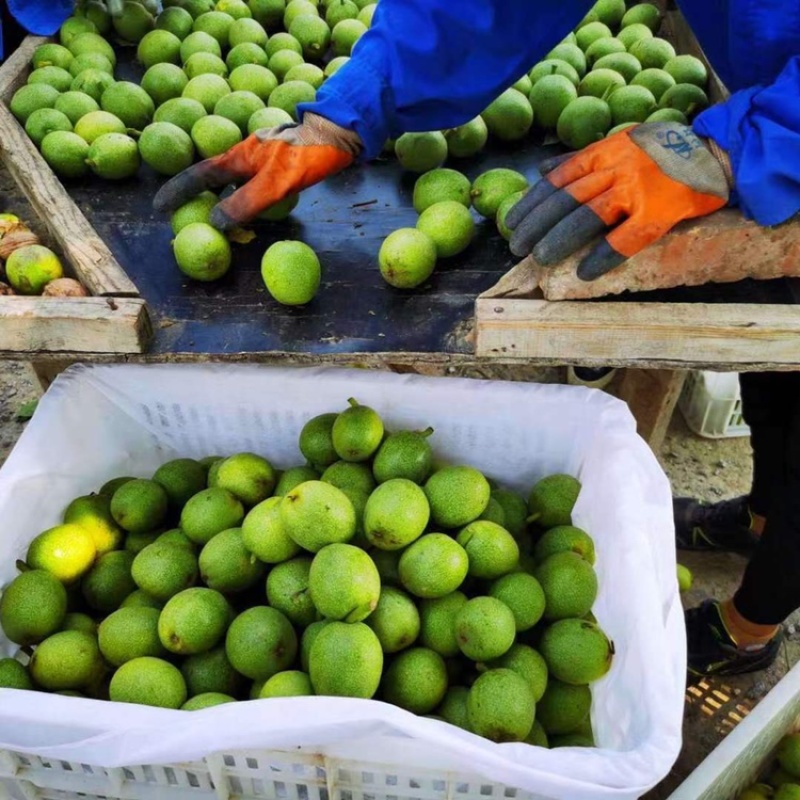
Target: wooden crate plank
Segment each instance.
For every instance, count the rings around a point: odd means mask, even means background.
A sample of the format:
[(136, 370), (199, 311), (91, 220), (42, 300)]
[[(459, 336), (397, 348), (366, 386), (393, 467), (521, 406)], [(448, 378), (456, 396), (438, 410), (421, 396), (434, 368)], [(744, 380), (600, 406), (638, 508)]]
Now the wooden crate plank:
[[(122, 269), (108, 248), (63, 187), (33, 143), (4, 104), (0, 102), (0, 156), (37, 213), (48, 228), (76, 275), (94, 295), (139, 296), (136, 287)], [(0, 98), (6, 99), (24, 79), (32, 51), (42, 39), (29, 37), (0, 70)]]
[(723, 369), (800, 369), (800, 314), (792, 306), (728, 304), (692, 304), (548, 302), (541, 300), (506, 299), (479, 299), (476, 304), (476, 356), (490, 358), (649, 367), (654, 366)]
[(108, 298), (95, 297), (66, 299), (12, 296), (0, 298), (0, 339), (4, 356), (62, 352), (120, 354), (144, 352), (152, 336), (152, 330), (145, 302), (137, 298)]
[(77, 363), (81, 363), (82, 359), (77, 359), (73, 357), (65, 357), (61, 355), (54, 356), (56, 357), (51, 356), (44, 360), (38, 358), (30, 361), (30, 365), (40, 386), (42, 392), (47, 391), (57, 377), (67, 369)]
[(30, 63), (33, 53), (38, 46), (48, 41), (47, 37), (28, 36), (0, 67), (0, 102), (8, 104), (15, 91), (26, 83)]

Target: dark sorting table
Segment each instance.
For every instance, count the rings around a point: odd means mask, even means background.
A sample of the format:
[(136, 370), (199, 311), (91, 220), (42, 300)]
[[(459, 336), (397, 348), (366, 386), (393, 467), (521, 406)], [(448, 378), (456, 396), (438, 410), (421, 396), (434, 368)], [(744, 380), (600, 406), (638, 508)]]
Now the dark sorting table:
[[(280, 352), (320, 355), (355, 352), (457, 352), (465, 348), (460, 333), (472, 317), (475, 297), (496, 282), (516, 262), (491, 221), (480, 221), (474, 243), (460, 257), (440, 261), (431, 279), (415, 291), (399, 291), (385, 284), (378, 270), (377, 256), (382, 240), (397, 227), (414, 226), (417, 216), (410, 201), (416, 176), (403, 171), (395, 159), (386, 158), (360, 168), (352, 168), (304, 192), (291, 217), (280, 223), (258, 223), (251, 226), (258, 238), (245, 245), (233, 244), (233, 267), (221, 281), (205, 284), (190, 280), (178, 270), (169, 245), (173, 237), (168, 216), (157, 214), (151, 208), (152, 197), (165, 180), (143, 164), (137, 177), (125, 182), (103, 182), (92, 178), (66, 187), (148, 303), (155, 330), (152, 353), (195, 353), (216, 354)], [(322, 285), (316, 298), (305, 307), (282, 307), (267, 294), (260, 272), (260, 259), (269, 245), (281, 239), (300, 239), (312, 247), (320, 258), (323, 271)], [(470, 179), (488, 168), (511, 165), (535, 180), (537, 163), (555, 150), (531, 141), (521, 148), (494, 148), (463, 165)], [(135, 48), (120, 48), (116, 77), (140, 83), (143, 68), (134, 62)]]
[[(204, 284), (189, 280), (177, 268), (170, 247), (172, 235), (167, 216), (153, 213), (150, 200), (165, 179), (143, 165), (137, 178), (119, 183), (90, 179), (66, 187), (148, 303), (156, 333), (151, 352), (223, 354), (269, 352), (302, 353), (319, 356), (350, 353), (454, 353), (470, 351), (463, 336), (472, 321), (475, 297), (495, 284), (516, 262), (493, 223), (476, 215), (477, 235), (470, 247), (457, 257), (440, 261), (430, 280), (414, 291), (389, 288), (378, 273), (377, 256), (382, 240), (397, 227), (414, 226), (417, 216), (411, 203), (415, 175), (403, 171), (394, 158), (385, 158), (360, 168), (355, 167), (305, 191), (290, 218), (280, 223), (260, 223), (252, 226), (258, 237), (247, 245), (234, 245), (234, 264), (228, 275), (216, 283)], [(300, 239), (315, 249), (323, 266), (323, 283), (317, 297), (304, 308), (282, 307), (267, 294), (260, 273), (260, 259), (269, 244), (282, 239)], [(619, 298), (673, 302), (792, 302), (786, 280), (649, 293)], [(520, 145), (491, 145), (476, 158), (449, 164), (472, 179), (485, 170), (502, 166), (519, 170), (533, 183), (538, 177), (538, 163), (559, 151), (559, 145), (546, 146), (532, 137)], [(142, 69), (133, 62), (134, 48), (121, 49), (117, 77), (139, 82)]]
[[(630, 390), (618, 392), (634, 406), (638, 397), (647, 400), (646, 414), (635, 413), (643, 433), (654, 443), (665, 426), (687, 368), (737, 369), (797, 368), (800, 363), (797, 314), (786, 305), (794, 300), (788, 281), (713, 286), (615, 298), (611, 301), (475, 300), (516, 264), (492, 221), (479, 221), (476, 239), (461, 256), (441, 262), (428, 283), (412, 291), (396, 291), (383, 282), (377, 267), (377, 252), (387, 233), (416, 222), (411, 200), (414, 181), (392, 158), (347, 171), (306, 192), (289, 221), (259, 225), (255, 242), (234, 246), (235, 264), (230, 274), (215, 284), (194, 283), (180, 273), (171, 254), (169, 220), (152, 212), (151, 199), (164, 180), (144, 166), (135, 179), (117, 184), (90, 179), (62, 186), (5, 106), (0, 108), (0, 154), (75, 269), (96, 296), (64, 304), (0, 302), (0, 323), (6, 312), (19, 345), (0, 352), (27, 352), (45, 385), (70, 362), (129, 359), (159, 361), (242, 360), (301, 364), (346, 363), (441, 374), (442, 367), (505, 363), (543, 366), (573, 363), (625, 366)], [(270, 243), (285, 238), (301, 238), (317, 251), (323, 264), (324, 284), (315, 300), (304, 308), (282, 308), (267, 295), (260, 274), (260, 258)], [(539, 162), (559, 150), (532, 137), (513, 148), (492, 144), (477, 158), (456, 166), (472, 178), (484, 170), (501, 166), (516, 168), (534, 182)], [(0, 70), (0, 98), (5, 103), (26, 79), (31, 53), (39, 41), (30, 38)], [(139, 80), (141, 73), (132, 63), (133, 50), (121, 51), (118, 78)]]
[[(405, 173), (392, 158), (351, 169), (303, 192), (299, 205), (287, 221), (252, 225), (258, 237), (246, 245), (233, 244), (234, 265), (222, 280), (208, 284), (191, 281), (178, 270), (172, 255), (169, 219), (152, 211), (151, 199), (164, 179), (145, 167), (138, 178), (122, 183), (89, 181), (69, 187), (71, 194), (149, 304), (156, 332), (152, 350), (157, 353), (228, 353), (274, 351), (316, 354), (359, 352), (462, 352), (467, 348), (462, 335), (472, 318), (475, 297), (495, 284), (516, 262), (492, 221), (479, 220), (475, 240), (463, 255), (440, 261), (430, 280), (416, 290), (396, 290), (386, 284), (378, 271), (377, 254), (384, 237), (397, 228), (414, 225), (417, 216), (410, 202), (415, 176)], [(271, 243), (283, 239), (300, 239), (315, 249), (323, 266), (323, 283), (316, 298), (305, 307), (282, 307), (267, 294), (260, 272), (260, 258)], [(670, 290), (618, 297), (619, 301), (792, 303), (789, 281), (779, 280)], [(529, 144), (513, 149), (493, 148), (462, 167), (470, 179), (486, 169), (502, 166), (518, 169), (532, 181), (537, 178), (537, 164), (556, 148)]]
[[(208, 285), (189, 280), (179, 271), (172, 256), (169, 218), (152, 212), (151, 199), (164, 179), (143, 167), (139, 178), (120, 184), (88, 182), (70, 187), (71, 194), (148, 302), (156, 331), (153, 351), (220, 353), (283, 351), (315, 354), (358, 352), (452, 352), (463, 348), (459, 333), (472, 316), (475, 297), (491, 286), (516, 263), (492, 221), (479, 221), (475, 240), (462, 256), (440, 261), (430, 280), (414, 291), (395, 290), (383, 281), (376, 258), (382, 241), (394, 229), (414, 226), (417, 216), (410, 202), (415, 176), (403, 172), (395, 160), (382, 160), (360, 168), (352, 168), (304, 192), (295, 211), (287, 221), (252, 225), (258, 237), (246, 245), (233, 244), (234, 266), (222, 280)], [(312, 247), (320, 258), (324, 280), (316, 298), (309, 305), (295, 309), (279, 305), (267, 294), (260, 272), (260, 260), (269, 244), (282, 239), (300, 239)], [(495, 150), (469, 162), (466, 172), (470, 178), (491, 167), (512, 165), (534, 180), (537, 164), (549, 150), (533, 144), (512, 153)]]

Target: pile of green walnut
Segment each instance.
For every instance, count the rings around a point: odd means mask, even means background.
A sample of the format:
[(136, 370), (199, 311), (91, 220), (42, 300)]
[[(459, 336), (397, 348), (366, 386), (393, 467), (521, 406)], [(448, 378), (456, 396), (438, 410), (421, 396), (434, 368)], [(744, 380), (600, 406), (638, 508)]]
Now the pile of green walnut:
[(691, 55), (677, 54), (671, 42), (659, 37), (663, 14), (655, 5), (644, 2), (627, 7), (625, 0), (598, 0), (577, 28), (499, 96), (481, 114), (465, 124), (449, 130), (404, 134), (389, 145), (404, 168), (421, 173), (441, 166), (448, 158), (463, 159), (477, 155), (491, 138), (503, 142), (522, 142), (533, 133), (556, 137), (570, 149), (579, 149), (634, 124), (651, 121), (687, 122), (708, 106), (708, 72), (702, 61)]
[[(171, 0), (156, 17), (145, 3), (126, 0), (121, 16), (113, 17), (101, 1), (78, 2), (74, 15), (61, 26), (58, 43), (46, 43), (35, 50), (27, 83), (13, 95), (10, 108), (53, 169), (64, 178), (78, 178), (91, 172), (102, 179), (119, 180), (135, 176), (142, 161), (163, 175), (173, 176), (197, 160), (221, 154), (255, 130), (294, 121), (298, 103), (313, 101), (320, 84), (348, 60), (351, 48), (371, 23), (375, 3), (331, 0), (321, 6), (309, 0), (219, 0)], [(116, 78), (117, 43), (135, 44), (140, 75), (138, 82)], [(269, 220), (288, 215), (297, 200), (296, 196), (269, 213)]]
[(789, 733), (781, 739), (774, 754), (774, 758), (767, 762), (765, 771), (761, 775), (758, 782), (753, 784), (746, 788), (737, 796), (736, 800), (764, 800), (768, 798), (775, 800), (800, 800), (800, 733)]
[[(90, 175), (115, 182), (135, 177), (143, 162), (162, 175), (173, 176), (197, 161), (223, 153), (254, 131), (295, 121), (297, 103), (313, 101), (319, 86), (348, 60), (352, 47), (370, 25), (376, 4), (362, 0), (329, 0), (321, 5), (307, 0), (191, 0), (168, 0), (160, 14), (152, 15), (152, 3), (125, 0), (121, 16), (113, 17), (103, 1), (82, 1), (61, 28), (58, 43), (43, 44), (35, 50), (27, 83), (14, 94), (9, 107), (53, 170), (63, 179), (75, 179)], [(229, 271), (232, 258), (229, 241), (209, 225), (208, 216), (217, 199), (208, 192), (183, 215), (195, 227), (172, 245), (180, 270), (197, 281), (216, 281)], [(117, 44), (136, 44), (139, 72), (136, 80), (117, 79)], [(279, 302), (295, 305), (310, 292), (313, 281), (307, 268), (301, 279), (274, 292), (267, 281), (268, 289)], [(298, 195), (292, 195), (263, 213), (263, 219), (274, 222), (285, 219), (298, 203)]]
[(567, 474), (550, 475), (534, 484), (528, 499), (498, 486), (470, 465), (436, 465), (429, 442), (432, 430), (387, 432), (377, 411), (351, 400), (346, 410), (309, 419), (299, 435), (299, 449), (307, 463), (278, 472), (266, 458), (250, 453), (169, 461), (148, 478), (115, 477), (94, 494), (76, 498), (65, 511), (62, 523), (32, 540), (18, 576), (2, 591), (0, 623), (7, 639), (21, 646), (20, 659), (0, 659), (0, 687), (27, 689), (188, 710), (249, 699), (312, 695), (378, 698), (419, 715), (432, 716), (498, 742), (523, 741), (540, 746), (592, 746), (590, 685), (611, 667), (613, 647), (590, 613), (598, 591), (593, 539), (570, 522), (581, 483)]
[[(318, 88), (348, 60), (352, 47), (370, 26), (377, 3), (363, 0), (168, 0), (154, 17), (151, 3), (126, 0), (121, 17), (112, 17), (100, 0), (83, 0), (59, 31), (60, 44), (43, 44), (34, 53), (28, 84), (15, 92), (10, 108), (53, 169), (63, 178), (78, 178), (90, 173), (110, 181), (132, 178), (144, 162), (159, 173), (171, 177), (198, 160), (221, 154), (255, 130), (293, 122), (298, 103), (313, 101)], [(420, 215), (415, 227), (392, 231), (383, 242), (378, 257), (381, 275), (395, 289), (413, 289), (427, 284), (439, 259), (458, 256), (471, 244), (476, 228), (471, 208), (496, 223), (500, 235), (509, 239), (504, 217), (529, 187), (525, 177), (510, 169), (492, 169), (472, 182), (458, 170), (441, 168), (445, 161), (461, 162), (479, 155), (491, 138), (508, 144), (553, 135), (570, 148), (579, 149), (632, 125), (650, 120), (686, 122), (708, 105), (705, 64), (691, 55), (678, 55), (669, 41), (658, 36), (663, 16), (656, 6), (644, 2), (626, 7), (626, 0), (598, 0), (576, 29), (473, 119), (446, 131), (410, 132), (386, 143), (385, 154), (396, 157), (404, 169), (423, 174), (415, 187), (414, 206)], [(228, 273), (233, 259), (228, 239), (209, 224), (209, 214), (219, 198), (206, 191), (173, 215), (174, 254), (180, 270), (196, 281), (215, 281)], [(304, 305), (314, 298), (320, 284), (319, 259), (303, 242), (280, 243), (262, 270), (269, 295), (284, 305)], [(135, 44), (141, 73), (139, 82), (115, 79), (117, 41)], [(262, 219), (277, 223), (289, 217), (300, 199), (294, 193), (263, 213)]]
[(459, 127), (444, 131), (402, 134), (390, 147), (404, 168), (422, 174), (414, 189), (414, 207), (420, 215), (416, 228), (403, 228), (388, 235), (379, 252), (379, 266), (386, 281), (395, 288), (410, 289), (427, 283), (439, 258), (453, 257), (464, 251), (474, 237), (475, 227), (470, 205), (483, 217), (494, 221), (505, 240), (511, 237), (504, 220), (509, 210), (528, 190), (527, 178), (512, 169), (494, 169), (480, 175), (472, 183), (458, 170), (441, 167), (447, 159), (460, 161), (480, 154), (490, 137), (505, 143), (526, 141), (532, 133), (541, 137), (556, 137), (570, 149), (580, 149), (638, 123), (656, 121), (688, 122), (708, 106), (706, 66), (692, 55), (677, 55), (671, 43), (657, 36), (663, 19), (657, 6), (644, 2), (627, 8), (624, 0), (598, 0), (579, 26), (528, 72), (497, 97), (481, 115)]
[(520, 172), (506, 168), (496, 168), (483, 172), (472, 182), (461, 172), (448, 168), (435, 168), (420, 176), (414, 185), (413, 204), (419, 215), (415, 228), (402, 228), (391, 233), (383, 242), (379, 252), (379, 266), (384, 279), (392, 286), (402, 289), (414, 288), (425, 283), (431, 275), (439, 258), (449, 258), (460, 254), (469, 246), (477, 229), (470, 209), (474, 208), (483, 218), (495, 221), (499, 233), (508, 240), (511, 234), (504, 222), (508, 211), (528, 191), (528, 180)]

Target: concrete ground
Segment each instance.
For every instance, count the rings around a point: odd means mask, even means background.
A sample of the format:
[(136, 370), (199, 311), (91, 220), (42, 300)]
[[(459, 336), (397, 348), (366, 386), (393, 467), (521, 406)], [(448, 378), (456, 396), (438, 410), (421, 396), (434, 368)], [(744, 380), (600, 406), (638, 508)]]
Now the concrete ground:
[[(648, 800), (663, 800), (755, 705), (800, 657), (800, 617), (796, 613), (788, 622), (788, 635), (778, 662), (767, 672), (733, 679), (700, 681), (688, 687), (682, 753), (671, 773), (657, 789), (647, 795)], [(744, 493), (748, 490), (751, 473), (751, 456), (748, 439), (710, 440), (700, 439), (690, 432), (677, 412), (658, 458), (672, 482), (674, 492), (712, 501)], [(22, 362), (0, 361), (0, 466), (24, 429), (25, 422), (17, 419), (17, 413), (26, 402), (39, 396), (38, 384), (29, 366)], [(745, 564), (744, 558), (729, 554), (709, 555), (681, 553), (678, 558), (695, 573), (695, 585), (684, 597), (686, 606), (695, 605), (706, 597), (726, 598), (735, 590)], [(42, 236), (43, 231), (7, 173), (0, 165), (0, 211), (14, 212), (29, 222)], [(562, 379), (562, 371), (499, 368), (495, 370), (469, 370), (466, 377), (554, 381)]]
[[(657, 789), (647, 795), (647, 800), (664, 800), (784, 675), (800, 658), (800, 615), (796, 611), (786, 622), (786, 636), (780, 656), (771, 668), (759, 673), (735, 677), (694, 680), (688, 685), (683, 729), (684, 739), (681, 755), (670, 774)], [(677, 411), (659, 458), (676, 495), (689, 495), (711, 502), (748, 492), (752, 471), (751, 452), (748, 439), (704, 440), (691, 433)], [(694, 586), (683, 597), (685, 607), (697, 606), (705, 597), (727, 598), (736, 590), (747, 560), (735, 554), (690, 553), (682, 551), (677, 558), (694, 573)]]

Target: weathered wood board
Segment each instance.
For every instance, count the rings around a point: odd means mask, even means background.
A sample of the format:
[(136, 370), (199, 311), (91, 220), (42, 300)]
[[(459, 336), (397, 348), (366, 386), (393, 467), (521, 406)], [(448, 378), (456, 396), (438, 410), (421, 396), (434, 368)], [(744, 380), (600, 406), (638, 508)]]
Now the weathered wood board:
[[(487, 358), (542, 359), (581, 364), (728, 370), (800, 369), (800, 314), (795, 306), (770, 306), (735, 304), (696, 304), (550, 302), (542, 300), (504, 299), (480, 299), (477, 303), (478, 320), (476, 355)], [(659, 306), (667, 306), (670, 313), (659, 313)]]
[(81, 280), (94, 297), (83, 298), (0, 297), (0, 349), (3, 355), (33, 355), (42, 353), (119, 354), (144, 352), (153, 335), (145, 300), (138, 299), (138, 291), (97, 233), (68, 194), (6, 106), (16, 90), (25, 83), (33, 50), (45, 40), (39, 37), (28, 37), (0, 68), (0, 156), (33, 208), (56, 242), (68, 273)]
[(142, 352), (152, 335), (144, 300), (136, 298), (122, 298), (100, 297), (73, 298), (0, 297), (0, 347), (11, 352), (36, 354), (46, 351), (59, 353), (64, 351), (90, 355), (96, 353), (125, 354)]

